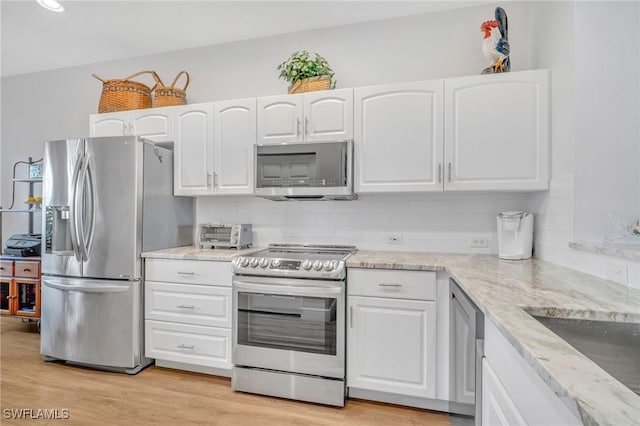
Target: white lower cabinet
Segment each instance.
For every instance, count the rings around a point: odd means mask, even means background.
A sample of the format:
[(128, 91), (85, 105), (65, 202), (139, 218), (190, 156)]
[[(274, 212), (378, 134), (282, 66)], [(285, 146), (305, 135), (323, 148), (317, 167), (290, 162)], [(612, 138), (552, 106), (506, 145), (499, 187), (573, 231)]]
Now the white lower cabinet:
[(485, 319), (485, 357), (483, 361), (482, 406), (482, 425), (487, 426), (506, 425), (510, 426), (515, 425), (548, 426), (553, 425), (574, 426), (583, 424), (580, 420), (551, 389), (525, 360), (489, 319)]
[[(347, 385), (352, 393), (353, 389), (419, 398), (436, 398), (436, 322), (435, 273), (410, 271), (385, 271), (349, 270), (348, 286), (347, 363)], [(425, 297), (424, 287), (434, 286), (433, 300), (411, 300), (417, 297)], [(422, 279), (422, 288), (415, 286), (415, 281)], [(370, 395), (368, 399), (377, 399)]]
[(145, 320), (146, 332), (145, 344), (146, 348), (146, 356), (158, 360), (163, 360), (208, 367), (212, 367), (226, 370), (231, 368), (231, 353), (230, 349), (231, 337), (231, 329), (191, 325), (159, 321)]
[(525, 425), (526, 423), (515, 405), (509, 396), (506, 390), (500, 382), (490, 365), (485, 358), (482, 363), (482, 373), (483, 377), (482, 390), (482, 426), (506, 426)]
[(157, 259), (147, 259), (145, 269), (145, 353), (147, 357), (155, 359), (158, 366), (168, 367), (227, 376), (231, 374), (231, 317), (232, 295), (231, 282), (232, 274), (230, 262)]

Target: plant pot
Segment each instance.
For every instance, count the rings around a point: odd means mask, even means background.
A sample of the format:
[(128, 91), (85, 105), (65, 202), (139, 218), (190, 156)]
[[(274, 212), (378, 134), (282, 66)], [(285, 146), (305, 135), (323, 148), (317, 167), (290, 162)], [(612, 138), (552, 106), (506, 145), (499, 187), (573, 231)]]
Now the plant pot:
[(331, 78), (327, 76), (321, 76), (317, 77), (313, 77), (296, 81), (293, 85), (289, 87), (288, 92), (290, 94), (307, 92), (316, 91), (326, 90), (330, 89), (331, 83)]

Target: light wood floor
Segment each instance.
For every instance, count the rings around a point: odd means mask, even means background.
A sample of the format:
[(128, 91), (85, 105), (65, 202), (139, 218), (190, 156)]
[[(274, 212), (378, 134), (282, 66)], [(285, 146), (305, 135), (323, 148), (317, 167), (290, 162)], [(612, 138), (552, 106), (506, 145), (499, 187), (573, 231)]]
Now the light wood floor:
[[(441, 413), (357, 400), (349, 400), (343, 409), (262, 396), (232, 392), (229, 379), (161, 368), (153, 366), (134, 376), (85, 369), (57, 363), (45, 363), (39, 353), (39, 335), (34, 324), (24, 324), (18, 318), (5, 317), (0, 320), (0, 424), (77, 425), (255, 425), (263, 426), (300, 425), (417, 425), (450, 426), (449, 416)], [(12, 420), (4, 418), (5, 409), (21, 409), (45, 409), (68, 409), (69, 420)]]

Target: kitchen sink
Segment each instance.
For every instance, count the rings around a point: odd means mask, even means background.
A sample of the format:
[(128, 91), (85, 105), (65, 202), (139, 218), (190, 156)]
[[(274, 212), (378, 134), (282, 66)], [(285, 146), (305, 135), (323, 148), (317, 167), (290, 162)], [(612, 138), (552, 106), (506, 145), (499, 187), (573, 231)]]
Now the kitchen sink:
[(620, 322), (597, 320), (569, 318), (561, 318), (536, 315), (532, 313), (533, 317), (594, 362), (612, 376), (640, 396), (640, 322)]

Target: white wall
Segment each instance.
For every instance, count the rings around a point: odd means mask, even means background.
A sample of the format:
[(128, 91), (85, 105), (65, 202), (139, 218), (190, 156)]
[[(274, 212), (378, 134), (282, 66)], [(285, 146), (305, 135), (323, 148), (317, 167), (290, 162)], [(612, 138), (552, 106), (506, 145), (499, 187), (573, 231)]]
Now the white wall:
[[(481, 52), (480, 22), (493, 18), (494, 4), (424, 15), (310, 31), (97, 64), (3, 78), (2, 92), (3, 120), (6, 124), (2, 131), (2, 205), (6, 205), (9, 195), (10, 166), (15, 161), (31, 156), (39, 158), (43, 140), (88, 135), (88, 114), (96, 112), (101, 85), (90, 74), (96, 73), (106, 78), (119, 78), (143, 69), (156, 69), (167, 84), (180, 69), (187, 69), (192, 77), (187, 96), (190, 103), (286, 93), (286, 83), (278, 79), (277, 65), (296, 50), (305, 49), (318, 52), (327, 58), (335, 70), (339, 87), (346, 87), (477, 74), (488, 64)], [(240, 221), (232, 212), (241, 212), (260, 229), (272, 229), (281, 223), (280, 212), (298, 212), (297, 221), (310, 224), (293, 237), (302, 239), (321, 238), (327, 225), (343, 221), (359, 231), (352, 239), (372, 248), (381, 242), (378, 235), (401, 231), (405, 234), (406, 245), (391, 247), (401, 249), (428, 247), (435, 250), (459, 250), (468, 244), (468, 236), (479, 233), (492, 235), (495, 231), (494, 216), (501, 203), (520, 210), (526, 207), (526, 198), (512, 194), (445, 197), (427, 195), (416, 198), (409, 196), (371, 196), (354, 203), (312, 203), (300, 207), (293, 203), (281, 204), (245, 197), (198, 200), (198, 222), (222, 218), (226, 221)], [(531, 69), (535, 26), (531, 16), (529, 2), (505, 5), (509, 15), (513, 70)], [(2, 238), (26, 228), (26, 217), (6, 216)], [(357, 221), (352, 209), (362, 207), (361, 216), (365, 217), (369, 209), (377, 210), (380, 222)], [(258, 240), (266, 242), (276, 235), (268, 233), (258, 235)], [(345, 234), (332, 227), (337, 243)], [(27, 195), (21, 190), (16, 198), (23, 202)], [(393, 219), (397, 212), (403, 219), (402, 224)], [(466, 207), (473, 219), (461, 215)]]
[[(610, 213), (624, 224), (629, 225), (640, 218), (640, 194), (635, 185), (640, 179), (640, 165), (638, 161), (640, 146), (640, 57), (638, 53), (640, 41), (640, 22), (638, 18), (639, 2), (615, 3), (615, 8), (608, 2), (598, 3), (575, 4), (575, 59), (576, 115), (578, 119), (576, 127), (575, 173), (575, 236), (577, 240), (599, 241), (607, 234), (615, 231), (608, 217)], [(604, 16), (611, 25), (604, 25), (602, 32), (593, 30), (593, 22), (603, 22)]]
[[(569, 242), (579, 240), (601, 241), (606, 234), (612, 231), (607, 216), (610, 211), (628, 224), (640, 217), (640, 182), (638, 157), (640, 148), (639, 116), (640, 110), (639, 66), (640, 12), (637, 2), (565, 2), (559, 3), (541, 2), (532, 9), (534, 14), (545, 21), (544, 29), (539, 34), (533, 66), (552, 69), (552, 176), (549, 191), (529, 194), (529, 209), (536, 214), (535, 237), (536, 255), (540, 258), (603, 277), (609, 264), (623, 265), (629, 269), (629, 285), (640, 288), (640, 264), (626, 260), (577, 251), (568, 247)], [(614, 67), (603, 66), (603, 57), (616, 58)], [(594, 22), (603, 22), (602, 30), (594, 31)]]
[[(499, 212), (507, 210), (525, 210), (527, 205), (527, 194), (496, 193), (495, 194), (363, 194), (357, 201), (317, 202), (277, 202), (251, 197), (199, 197), (196, 206), (197, 216), (200, 222), (225, 223), (253, 223), (254, 245), (265, 245), (271, 242), (302, 242), (352, 244), (362, 249), (410, 250), (457, 252), (497, 253), (496, 217)], [(478, 237), (487, 238), (490, 246), (483, 249), (470, 249), (471, 240)], [(389, 245), (386, 239), (391, 235), (401, 236), (403, 245)]]

